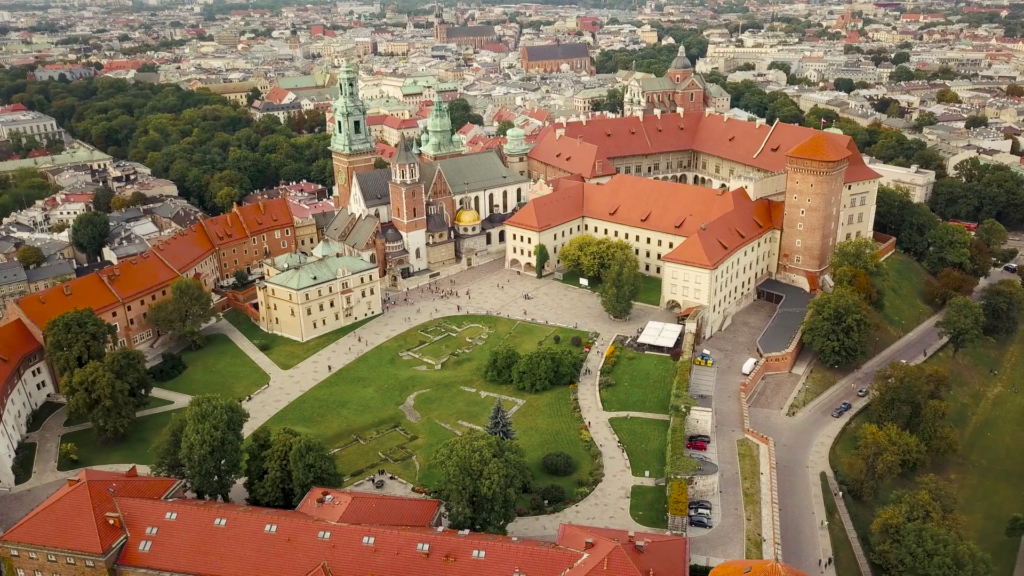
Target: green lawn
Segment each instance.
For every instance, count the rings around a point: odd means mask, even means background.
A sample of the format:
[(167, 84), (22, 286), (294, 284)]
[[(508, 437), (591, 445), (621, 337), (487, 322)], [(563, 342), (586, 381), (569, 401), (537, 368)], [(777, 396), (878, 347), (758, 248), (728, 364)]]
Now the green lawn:
[(861, 576), (860, 568), (855, 553), (840, 516), (836, 502), (828, 484), (826, 475), (822, 471), (820, 478), (826, 512), (829, 533), (833, 552), (833, 558), (837, 576)]
[(36, 442), (22, 442), (16, 449), (12, 470), (14, 474), (16, 485), (22, 484), (31, 479), (33, 472), (34, 462), (37, 446)]
[(763, 555), (760, 467), (759, 445), (747, 438), (741, 438), (737, 442), (745, 523), (745, 555), (747, 559), (761, 559)]
[[(1024, 330), (1008, 342), (987, 341), (962, 351), (953, 359), (948, 348), (928, 359), (930, 364), (946, 368), (952, 377), (953, 386), (948, 398), (952, 407), (949, 419), (957, 432), (961, 447), (957, 454), (936, 458), (918, 474), (934, 473), (953, 483), (959, 496), (958, 511), (964, 518), (964, 534), (992, 556), (995, 576), (1009, 576), (1013, 571), (1020, 541), (1005, 538), (1003, 531), (1010, 514), (1024, 510), (1024, 493), (1019, 486), (1024, 474), (1024, 458), (1020, 458), (1019, 439), (1024, 436), (1024, 394), (1014, 392), (1014, 387), (1021, 387), (1020, 374), (1024, 373)], [(870, 547), (867, 537), (876, 506), (884, 505), (892, 490), (912, 486), (912, 478), (903, 477), (882, 486), (874, 501), (858, 501), (844, 495), (851, 518), (866, 550)], [(854, 417), (837, 439), (830, 456), (840, 482), (849, 466), (857, 426), (873, 418), (870, 407)]]
[(600, 390), (602, 404), (605, 411), (632, 411), (662, 414), (668, 414), (672, 383), (677, 365), (667, 356), (638, 353), (625, 349), (609, 376), (614, 380), (615, 384)]
[(65, 404), (51, 401), (45, 401), (31, 414), (27, 431), (29, 433), (38, 431), (49, 417), (59, 409), (65, 406)]
[[(930, 277), (929, 273), (911, 257), (896, 251), (882, 263), (888, 273), (879, 286), (884, 299), (880, 310), (871, 309), (871, 316), (876, 326), (875, 334), (869, 338), (870, 357), (883, 350), (937, 312), (925, 300), (925, 288)], [(835, 368), (815, 363), (805, 383), (805, 387), (800, 390), (789, 408), (788, 414), (793, 415), (828, 389), (836, 382), (854, 371), (857, 366)]]
[[(155, 408), (173, 404), (173, 401), (160, 398), (154, 396), (150, 396), (146, 405), (142, 408), (140, 410)], [(63, 423), (62, 426), (66, 428), (75, 426), (89, 422), (88, 416), (81, 416), (83, 417), (70, 418), (66, 418)]]
[(633, 520), (642, 525), (657, 529), (667, 529), (667, 494), (664, 486), (632, 486), (630, 501), (630, 514)]
[[(595, 465), (580, 432), (586, 427), (573, 408), (570, 388), (564, 387), (533, 394), (485, 382), (481, 376), (490, 351), (504, 342), (525, 353), (540, 346), (570, 347), (571, 335), (587, 336), (583, 332), (551, 326), (524, 323), (488, 316), (461, 316), (428, 322), (392, 338), (334, 373), (279, 412), (266, 425), (273, 428), (285, 426), (316, 435), (332, 448), (352, 444), (335, 454), (340, 470), (348, 476), (359, 477), (363, 471), (382, 467), (420, 485), (434, 485), (441, 480), (429, 459), (439, 445), (454, 436), (442, 423), (462, 432), (470, 430), (458, 420), (481, 426), (486, 423), (495, 399), (460, 389), (467, 387), (526, 400), (524, 406), (512, 416), (513, 425), (535, 479), (543, 485), (557, 482), (573, 495), (578, 487), (576, 480), (586, 478)], [(403, 360), (400, 353), (430, 340), (422, 332), (443, 323), (456, 325), (481, 324), (494, 330), (482, 344), (468, 353), (449, 358), (440, 370), (418, 370), (425, 364), (415, 359)], [(580, 464), (576, 474), (563, 478), (546, 475), (539, 466), (543, 455), (555, 451), (566, 451)], [(396, 463), (381, 462), (378, 453), (402, 444), (417, 457)], [(413, 406), (422, 418), (417, 422), (408, 421), (400, 407), (412, 392), (427, 390), (416, 397)], [(399, 425), (415, 439), (407, 440), (394, 431), (372, 439), (377, 433)], [(560, 335), (560, 343), (555, 345), (552, 335)], [(367, 443), (352, 443), (357, 435)]]
[(224, 397), (237, 399), (245, 397), (269, 382), (269, 376), (235, 344), (231, 340), (227, 335), (215, 334), (208, 337), (206, 345), (201, 350), (186, 350), (181, 353), (187, 368), (182, 374), (172, 380), (160, 384), (161, 388), (194, 396), (211, 393)]
[(150, 449), (173, 415), (182, 411), (176, 410), (143, 417), (138, 419), (135, 427), (125, 439), (115, 443), (99, 443), (92, 429), (85, 429), (65, 434), (60, 438), (61, 443), (73, 443), (77, 446), (79, 459), (78, 463), (67, 463), (62, 460), (57, 466), (60, 471), (109, 464), (152, 464), (153, 455)]
[[(641, 286), (635, 302), (658, 306), (660, 305), (662, 282), (660, 278), (641, 274)], [(600, 284), (600, 280), (590, 280), (589, 286), (581, 286), (579, 282), (579, 274), (571, 271), (565, 271), (563, 275), (561, 282), (574, 286), (588, 289), (596, 292)]]
[(649, 471), (652, 478), (660, 478), (664, 476), (667, 438), (669, 421), (646, 418), (610, 418), (609, 421), (620, 441), (624, 446), (630, 461), (631, 469), (634, 476), (644, 476), (645, 471)]
[(266, 347), (264, 354), (282, 369), (287, 370), (292, 368), (336, 341), (377, 317), (367, 318), (305, 342), (301, 342), (278, 335), (265, 332), (243, 313), (236, 310), (229, 310), (223, 316), (248, 339), (255, 344), (262, 342)]

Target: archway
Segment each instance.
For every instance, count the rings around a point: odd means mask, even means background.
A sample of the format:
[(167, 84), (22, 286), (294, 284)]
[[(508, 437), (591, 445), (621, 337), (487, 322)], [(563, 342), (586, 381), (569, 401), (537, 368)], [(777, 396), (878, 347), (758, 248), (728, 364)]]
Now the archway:
[(679, 181), (679, 177), (675, 175), (673, 175), (670, 180), (675, 183), (678, 183)]
[(682, 307), (680, 303), (678, 301), (674, 300), (668, 300), (666, 303), (666, 309), (669, 310), (674, 310), (681, 309)]
[(525, 274), (526, 273), (534, 274), (536, 270), (535, 266), (531, 263), (525, 263), (522, 270)]
[(508, 261), (508, 268), (511, 269), (515, 269), (522, 270), (522, 263), (516, 258), (514, 258)]
[(498, 236), (498, 240), (499, 244), (505, 242), (505, 230), (500, 230)]
[(727, 190), (728, 187), (726, 183), (723, 182), (719, 187), (719, 188), (723, 190)]
[(486, 234), (486, 245), (491, 245), (492, 243), (492, 235), (490, 231), (489, 230)]

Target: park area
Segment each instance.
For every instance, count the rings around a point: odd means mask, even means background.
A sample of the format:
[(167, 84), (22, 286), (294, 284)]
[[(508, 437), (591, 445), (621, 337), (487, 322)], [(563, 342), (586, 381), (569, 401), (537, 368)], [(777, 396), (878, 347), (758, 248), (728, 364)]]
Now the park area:
[[(1004, 536), (1004, 529), (1011, 514), (1024, 511), (1024, 494), (1021, 490), (1021, 480), (1024, 476), (1024, 458), (1020, 457), (1019, 439), (1024, 437), (1024, 395), (1017, 392), (1024, 366), (1024, 330), (1008, 341), (986, 341), (961, 351), (954, 359), (950, 349), (945, 349), (928, 360), (928, 364), (947, 368), (953, 387), (947, 395), (951, 408), (948, 420), (957, 432), (961, 449), (955, 454), (934, 458), (915, 474), (936, 474), (954, 485), (958, 496), (957, 511), (964, 519), (963, 534), (991, 556), (995, 576), (1008, 576), (1013, 573), (1020, 542)], [(913, 487), (913, 479), (905, 475), (882, 486), (875, 498), (865, 501), (857, 500), (844, 493), (844, 498), (862, 545), (870, 557), (870, 526), (877, 508), (887, 503), (894, 490)], [(870, 405), (848, 423), (833, 446), (830, 458), (840, 482), (851, 465), (858, 426), (874, 419)]]
[[(661, 279), (656, 277), (640, 274), (641, 282), (640, 289), (635, 301), (639, 303), (648, 304), (654, 306), (659, 306), (660, 302), (662, 283)], [(597, 292), (601, 281), (592, 279), (588, 281), (588, 285), (583, 287), (580, 283), (580, 277), (578, 273), (571, 271), (565, 271), (562, 275), (561, 282), (574, 286)]]
[[(328, 377), (270, 419), (266, 425), (273, 428), (286, 426), (319, 437), (334, 450), (339, 469), (350, 483), (381, 467), (408, 481), (429, 487), (441, 480), (430, 462), (432, 454), (445, 440), (486, 425), (497, 395), (502, 396), (503, 407), (512, 412), (512, 424), (535, 480), (543, 485), (558, 483), (572, 495), (578, 487), (577, 480), (586, 479), (595, 465), (582, 419), (574, 409), (573, 388), (560, 386), (537, 394), (485, 382), (482, 375), (490, 351), (504, 343), (524, 353), (543, 347), (571, 347), (571, 336), (587, 337), (584, 332), (487, 316), (464, 316), (434, 320), (409, 330), (376, 347)], [(564, 477), (549, 476), (540, 468), (543, 455), (564, 450), (579, 464), (574, 474)], [(433, 356), (448, 358), (436, 369)]]
[(361, 320), (310, 340), (302, 342), (278, 335), (265, 332), (247, 316), (238, 310), (228, 310), (223, 317), (230, 323), (279, 367), (285, 371), (292, 368), (336, 341), (376, 318), (377, 316)]
[[(871, 317), (875, 324), (875, 331), (869, 343), (871, 356), (885, 349), (937, 312), (926, 301), (925, 290), (932, 276), (910, 256), (897, 251), (883, 262), (887, 273), (878, 286), (883, 295), (880, 310), (871, 309)], [(841, 367), (837, 368), (815, 363), (802, 388), (791, 403), (788, 414), (793, 415), (854, 370), (856, 366)]]
[(609, 422), (623, 446), (629, 459), (633, 476), (642, 477), (661, 478), (665, 476), (666, 446), (669, 424), (669, 420), (659, 420), (647, 418), (619, 418), (609, 418)]
[(603, 410), (610, 412), (618, 412), (627, 411), (660, 414), (668, 414), (671, 392), (672, 382), (676, 372), (676, 364), (668, 356), (640, 353), (623, 348), (615, 365), (608, 375), (602, 377), (600, 393)]

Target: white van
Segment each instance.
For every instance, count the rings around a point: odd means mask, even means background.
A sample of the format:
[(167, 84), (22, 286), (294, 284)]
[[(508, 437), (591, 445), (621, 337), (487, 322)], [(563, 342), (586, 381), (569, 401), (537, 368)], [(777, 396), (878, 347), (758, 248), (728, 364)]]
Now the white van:
[(741, 370), (743, 375), (750, 375), (755, 368), (757, 364), (757, 358), (749, 358), (743, 365)]

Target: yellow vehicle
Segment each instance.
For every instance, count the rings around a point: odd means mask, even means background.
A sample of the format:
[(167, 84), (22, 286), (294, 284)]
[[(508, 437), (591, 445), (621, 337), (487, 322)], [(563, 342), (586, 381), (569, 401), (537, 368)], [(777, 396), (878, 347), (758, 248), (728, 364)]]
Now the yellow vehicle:
[(714, 365), (714, 360), (708, 353), (703, 353), (696, 356), (693, 361), (694, 364), (700, 366), (707, 366), (709, 367)]

